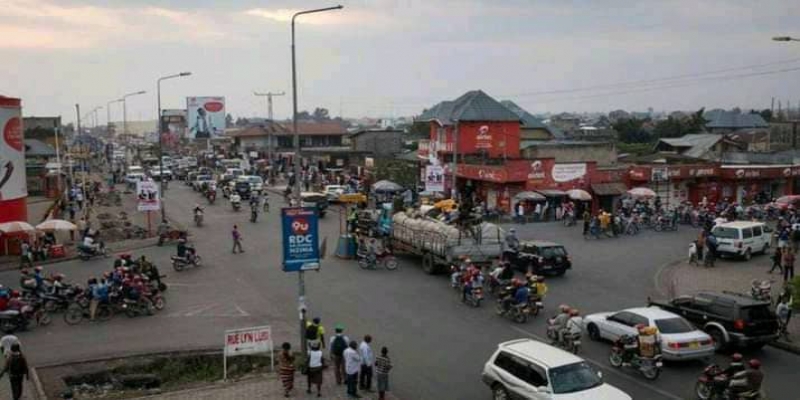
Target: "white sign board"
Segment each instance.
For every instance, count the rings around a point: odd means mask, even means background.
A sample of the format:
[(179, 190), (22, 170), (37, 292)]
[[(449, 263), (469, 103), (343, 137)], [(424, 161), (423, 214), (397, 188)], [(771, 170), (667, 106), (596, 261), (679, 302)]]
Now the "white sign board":
[(187, 97), (187, 113), (188, 137), (194, 139), (202, 139), (217, 138), (224, 135), (226, 124), (225, 101), (225, 97)]
[(568, 164), (554, 164), (552, 171), (552, 177), (555, 182), (568, 182), (586, 176), (587, 168), (585, 163), (570, 163)]
[(273, 354), (274, 348), (271, 330), (271, 326), (259, 326), (225, 331), (225, 343), (223, 355), (224, 359), (224, 379), (227, 380), (227, 357), (265, 353), (269, 353), (271, 357), (272, 370), (274, 371), (274, 365)]
[(426, 167), (424, 180), (425, 182), (425, 190), (428, 192), (442, 192), (445, 190), (444, 185), (445, 181), (444, 174), (444, 168), (441, 166), (430, 165)]
[(137, 206), (138, 211), (156, 211), (160, 209), (160, 202), (159, 183), (152, 181), (138, 181), (136, 186)]

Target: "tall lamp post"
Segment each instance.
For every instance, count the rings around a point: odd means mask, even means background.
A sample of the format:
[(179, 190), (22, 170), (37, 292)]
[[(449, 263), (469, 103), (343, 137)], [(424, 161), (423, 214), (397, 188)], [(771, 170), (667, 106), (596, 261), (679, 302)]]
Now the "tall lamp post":
[(191, 72), (183, 72), (162, 77), (157, 80), (157, 111), (156, 132), (158, 137), (159, 177), (161, 201), (161, 215), (162, 221), (166, 220), (165, 206), (163, 200), (165, 195), (164, 188), (163, 152), (162, 147), (163, 142), (161, 128), (161, 97), (160, 99), (161, 91), (160, 86), (162, 81), (191, 75)]
[[(294, 14), (291, 21), (291, 56), (292, 78), (293, 116), (293, 141), (295, 153), (294, 157), (293, 168), (294, 183), (293, 188), (294, 205), (300, 205), (300, 142), (297, 127), (298, 104), (297, 97), (297, 82), (296, 63), (295, 40), (295, 21), (297, 17), (302, 15), (336, 10), (340, 10), (344, 7), (338, 4), (337, 6), (324, 8), (301, 11)], [(300, 318), (300, 341), (303, 357), (307, 356), (307, 350), (305, 341), (306, 317), (305, 296), (304, 271), (301, 269), (298, 273), (298, 278)]]
[[(798, 120), (792, 121), (792, 148), (796, 149), (798, 144), (797, 140)], [(787, 36), (777, 36), (772, 38), (773, 41), (785, 42), (789, 42), (794, 41), (800, 42), (800, 38), (798, 38)], [(790, 108), (787, 112), (787, 116), (791, 116), (791, 111)]]
[(127, 135), (128, 134), (127, 127), (127, 112), (126, 103), (127, 105), (126, 99), (129, 97), (144, 94), (147, 92), (145, 91), (137, 91), (139, 92), (135, 92), (124, 95), (121, 99), (123, 104), (123, 134)]
[(106, 132), (110, 139), (110, 125), (111, 121), (110, 108), (111, 104), (117, 103), (123, 101), (123, 99), (118, 99), (107, 102), (106, 111), (107, 109), (107, 117)]

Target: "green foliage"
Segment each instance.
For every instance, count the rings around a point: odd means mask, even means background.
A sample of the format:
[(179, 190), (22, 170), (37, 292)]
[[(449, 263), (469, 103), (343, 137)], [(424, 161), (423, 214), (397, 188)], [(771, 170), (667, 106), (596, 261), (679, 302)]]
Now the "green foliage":
[(374, 181), (387, 180), (397, 183), (407, 188), (414, 188), (418, 178), (418, 170), (415, 164), (400, 160), (388, 158), (379, 158), (375, 160), (375, 177)]
[(773, 113), (771, 109), (764, 109), (760, 111), (756, 110), (751, 110), (750, 113), (753, 114), (759, 114), (766, 122), (770, 122), (772, 121), (774, 117)]
[(644, 124), (649, 121), (645, 119), (629, 118), (618, 119), (612, 126), (615, 131), (618, 132), (618, 140), (625, 143), (646, 143), (652, 140), (650, 133), (644, 129)]
[(619, 154), (625, 153), (637, 156), (648, 154), (652, 152), (654, 144), (652, 143), (626, 143), (619, 142), (617, 145), (617, 149)]
[(793, 298), (793, 309), (800, 309), (800, 276), (796, 276), (789, 282), (789, 286), (791, 290)]

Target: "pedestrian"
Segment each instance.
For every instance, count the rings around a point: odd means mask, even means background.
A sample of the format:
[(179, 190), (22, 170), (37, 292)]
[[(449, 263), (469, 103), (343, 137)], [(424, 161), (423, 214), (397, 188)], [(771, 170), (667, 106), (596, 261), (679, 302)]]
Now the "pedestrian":
[(794, 268), (795, 256), (794, 252), (789, 249), (785, 249), (782, 252), (783, 276), (784, 285), (785, 284), (794, 277)]
[(379, 400), (385, 400), (385, 394), (389, 389), (389, 372), (393, 366), (388, 355), (388, 350), (385, 346), (381, 348), (381, 354), (375, 359), (375, 368), (377, 384), (377, 388), (379, 396)]
[(307, 347), (309, 349), (315, 345), (319, 346), (324, 350), (325, 337), (324, 339), (325, 331), (324, 326), (321, 326), (321, 320), (319, 317), (315, 317), (312, 321), (307, 323), (306, 328), (306, 334), (305, 332)]
[(69, 217), (70, 221), (74, 221), (75, 220), (76, 208), (75, 204), (72, 202), (71, 201), (68, 207)]
[(307, 393), (310, 394), (312, 384), (317, 386), (317, 397), (321, 397), (321, 389), (323, 378), (324, 359), (320, 344), (321, 342), (316, 343), (310, 348), (306, 362), (307, 371)]
[(358, 351), (357, 350), (357, 343), (354, 341), (350, 341), (347, 349), (343, 353), (345, 363), (345, 367), (347, 390), (348, 395), (353, 398), (360, 398), (357, 392), (358, 376), (362, 361)]
[(295, 362), (295, 358), (291, 351), (291, 346), (288, 342), (284, 342), (281, 346), (282, 350), (279, 356), (279, 375), (284, 391), (284, 397), (289, 397), (294, 388)]
[(698, 261), (703, 261), (704, 259), (704, 251), (706, 243), (706, 231), (702, 229), (698, 235), (697, 242), (697, 257)]
[(238, 229), (238, 225), (234, 225), (233, 228), (232, 233), (233, 247), (232, 251), (235, 255), (238, 249), (240, 253), (243, 253), (244, 251), (242, 247), (241, 240), (242, 242), (242, 236)]
[(330, 353), (337, 385), (341, 385), (345, 376), (344, 361), (343, 353), (348, 348), (349, 339), (343, 333), (343, 325), (336, 325), (335, 330), (335, 334), (330, 341)]
[(27, 240), (23, 240), (20, 246), (20, 268), (29, 267), (29, 268), (33, 267), (31, 246)]
[(360, 379), (359, 386), (363, 391), (372, 392), (371, 385), (372, 383), (373, 369), (375, 361), (375, 357), (370, 344), (371, 344), (372, 339), (370, 335), (366, 335), (359, 347), (359, 351), (361, 358), (361, 369), (359, 377)]
[(30, 379), (28, 367), (26, 359), (20, 350), (20, 346), (18, 343), (11, 346), (11, 353), (5, 361), (5, 365), (0, 375), (0, 379), (8, 371), (11, 387), (13, 400), (18, 400), (22, 398), (23, 385), (22, 384), (23, 378), (28, 380)]
[(586, 209), (585, 209), (582, 216), (583, 220), (583, 236), (584, 236), (588, 235), (590, 227), (590, 223), (592, 219), (591, 216), (590, 212)]
[(0, 350), (5, 358), (6, 360), (11, 354), (11, 347), (15, 344), (20, 345), (20, 341), (15, 335), (11, 334), (7, 334), (0, 338)]
[(696, 241), (694, 241), (690, 243), (689, 250), (689, 264), (692, 265), (698, 265), (697, 260), (697, 246)]
[(780, 274), (783, 274), (782, 259), (782, 253), (781, 248), (776, 248), (771, 258), (772, 260), (772, 265), (768, 273), (771, 275), (776, 268), (778, 269)]
[(781, 295), (778, 301), (775, 311), (779, 321), (779, 335), (784, 335), (788, 340), (788, 333), (787, 329), (791, 311), (788, 304), (788, 300), (785, 296)]
[(77, 189), (75, 199), (79, 210), (82, 210), (83, 208), (84, 197), (83, 192), (81, 189)]
[(541, 203), (536, 203), (535, 207), (534, 208), (534, 221), (539, 222), (537, 221), (541, 221), (542, 207)]

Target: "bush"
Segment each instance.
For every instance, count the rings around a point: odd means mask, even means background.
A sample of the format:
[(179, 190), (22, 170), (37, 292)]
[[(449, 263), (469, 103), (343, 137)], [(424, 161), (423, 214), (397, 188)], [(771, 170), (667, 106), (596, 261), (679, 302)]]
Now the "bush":
[(795, 276), (789, 283), (789, 287), (791, 291), (793, 298), (793, 309), (800, 309), (800, 276)]

